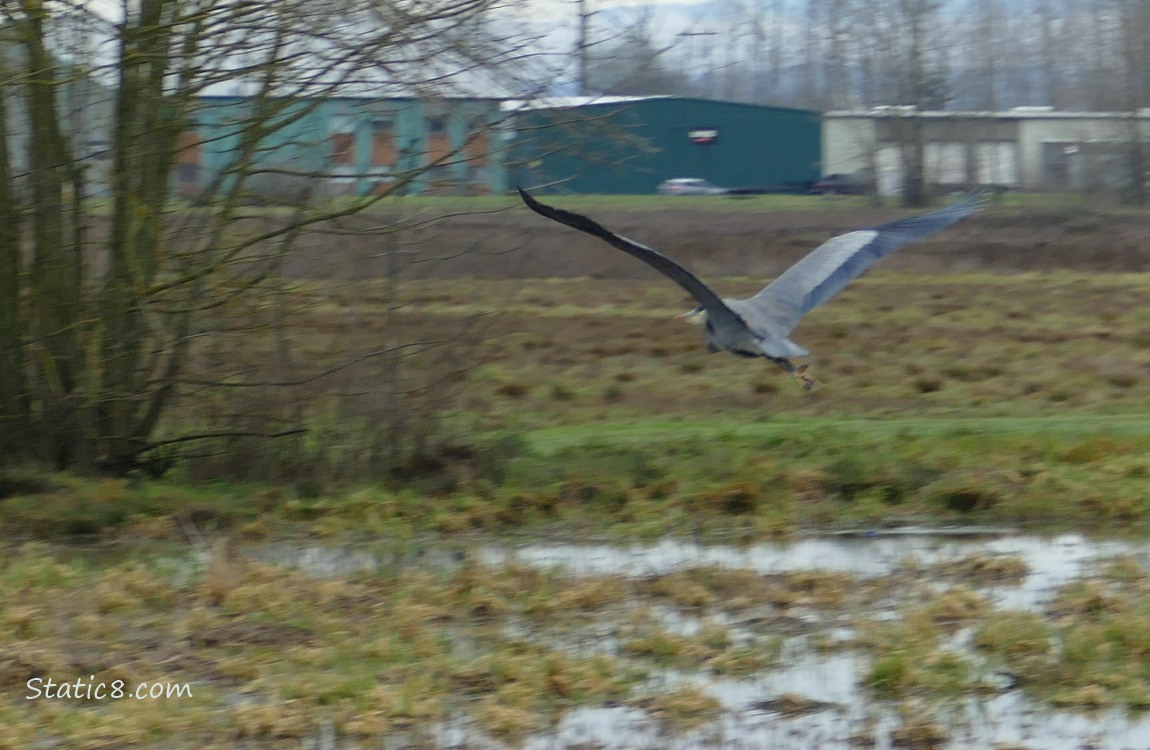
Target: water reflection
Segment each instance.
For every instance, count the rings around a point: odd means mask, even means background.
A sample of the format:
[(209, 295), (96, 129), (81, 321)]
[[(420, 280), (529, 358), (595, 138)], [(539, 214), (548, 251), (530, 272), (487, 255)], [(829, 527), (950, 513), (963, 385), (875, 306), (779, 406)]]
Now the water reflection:
[[(974, 586), (998, 607), (1042, 609), (1059, 586), (1089, 573), (1099, 561), (1127, 554), (1145, 564), (1150, 548), (1145, 542), (1095, 541), (1075, 533), (1051, 536), (955, 531), (943, 534), (895, 529), (875, 534), (818, 536), (745, 546), (704, 544), (670, 539), (648, 544), (622, 545), (542, 542), (513, 545), (482, 542), (464, 551), (427, 548), (396, 550), (332, 548), (316, 545), (273, 545), (253, 551), (256, 556), (275, 563), (295, 565), (322, 577), (411, 566), (451, 568), (467, 560), (490, 566), (514, 564), (560, 569), (577, 576), (623, 575), (634, 577), (660, 575), (686, 568), (713, 566), (752, 570), (764, 575), (813, 570), (844, 572), (862, 578), (884, 576), (912, 566), (932, 566), (976, 555), (1016, 555), (1030, 572), (1010, 585)], [(642, 709), (624, 705), (583, 708), (567, 711), (554, 730), (527, 739), (523, 746), (535, 750), (554, 748), (657, 748), (695, 750), (706, 748), (845, 750), (858, 747), (893, 748), (892, 733), (902, 723), (897, 706), (878, 701), (857, 683), (869, 657), (858, 651), (819, 652), (809, 647), (806, 637), (790, 638), (780, 664), (749, 679), (718, 678), (710, 675), (667, 672), (659, 676), (663, 689), (684, 681), (702, 687), (724, 706), (723, 718), (697, 729), (669, 731)], [(962, 697), (939, 713), (949, 739), (940, 748), (1020, 747), (1065, 750), (1150, 747), (1150, 719), (1116, 710), (1090, 714), (1052, 711), (1028, 701), (1020, 691)], [(789, 717), (755, 707), (787, 693), (834, 704), (826, 709)], [(483, 738), (471, 727), (441, 728), (434, 744), (439, 747), (499, 747), (502, 743)], [(689, 633), (695, 623), (668, 618), (674, 629)], [(959, 632), (953, 647), (963, 648), (968, 640)], [(876, 610), (890, 605), (875, 602)]]
[(992, 586), (985, 590), (1003, 606), (1018, 608), (1041, 606), (1049, 591), (1083, 574), (1093, 562), (1120, 554), (1146, 553), (1146, 546), (1122, 541), (1093, 541), (1075, 533), (1049, 537), (1033, 535), (992, 535), (987, 538), (966, 534), (931, 534), (919, 533), (886, 533), (860, 537), (843, 535), (810, 537), (784, 542), (771, 542), (744, 546), (699, 544), (670, 539), (651, 544), (622, 546), (562, 544), (526, 544), (513, 548), (491, 545), (478, 549), (479, 560), (491, 566), (514, 562), (544, 567), (558, 567), (577, 575), (658, 575), (685, 568), (710, 565), (753, 570), (763, 575), (809, 570), (843, 572), (865, 577), (888, 575), (911, 560), (930, 565), (961, 559), (974, 554), (1018, 555), (1031, 571), (1018, 586)]
[[(520, 563), (564, 569), (578, 575), (654, 575), (705, 565), (750, 569), (765, 575), (816, 569), (871, 577), (889, 574), (913, 560), (929, 566), (974, 555), (1017, 555), (1031, 571), (1016, 585), (985, 586), (979, 589), (1001, 608), (1042, 608), (1058, 587), (1088, 573), (1093, 564), (1117, 555), (1147, 556), (1146, 544), (1120, 541), (1094, 541), (1076, 533), (1055, 536), (1021, 535), (925, 534), (916, 529), (870, 535), (839, 535), (738, 547), (665, 540), (653, 544), (620, 546), (602, 545), (529, 544), (512, 549), (491, 545), (479, 551), (486, 564)], [(527, 745), (543, 749), (589, 738), (603, 748), (815, 748), (852, 748), (868, 738), (878, 750), (893, 748), (891, 734), (900, 722), (893, 707), (874, 701), (857, 683), (867, 657), (854, 651), (826, 654), (792, 646), (782, 666), (749, 681), (692, 677), (723, 703), (728, 713), (709, 730), (710, 744), (699, 735), (663, 736), (657, 725), (622, 709), (576, 710), (566, 717), (554, 736)], [(947, 748), (989, 748), (998, 745), (1063, 750), (1150, 747), (1150, 720), (1115, 710), (1092, 715), (1042, 710), (1016, 691), (996, 696), (961, 698), (951, 713)], [(834, 703), (838, 708), (792, 717), (758, 713), (747, 708), (762, 699), (790, 693)]]

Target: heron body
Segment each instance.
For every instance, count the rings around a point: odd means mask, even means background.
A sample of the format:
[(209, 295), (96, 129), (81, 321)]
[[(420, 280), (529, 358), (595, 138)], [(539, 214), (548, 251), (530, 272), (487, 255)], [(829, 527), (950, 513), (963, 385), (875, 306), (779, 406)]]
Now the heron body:
[(746, 299), (719, 298), (708, 286), (672, 259), (646, 246), (610, 231), (585, 216), (542, 204), (520, 188), (519, 192), (526, 205), (540, 215), (592, 235), (654, 267), (677, 283), (698, 301), (698, 307), (682, 316), (705, 326), (706, 345), (711, 352), (726, 351), (743, 356), (768, 358), (798, 379), (804, 390), (811, 390), (815, 381), (806, 374), (806, 365), (795, 366), (790, 359), (810, 354), (805, 348), (790, 340), (789, 335), (803, 316), (829, 299), (878, 260), (903, 245), (932, 235), (986, 206), (976, 195), (937, 211), (830, 238), (753, 296)]

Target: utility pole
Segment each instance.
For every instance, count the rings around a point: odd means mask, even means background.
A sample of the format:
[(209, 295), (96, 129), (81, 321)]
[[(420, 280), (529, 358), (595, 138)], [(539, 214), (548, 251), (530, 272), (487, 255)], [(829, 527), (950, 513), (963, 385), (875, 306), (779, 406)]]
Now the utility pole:
[(577, 79), (578, 96), (588, 96), (588, 56), (590, 19), (592, 14), (588, 9), (589, 0), (577, 0), (578, 28), (576, 43)]

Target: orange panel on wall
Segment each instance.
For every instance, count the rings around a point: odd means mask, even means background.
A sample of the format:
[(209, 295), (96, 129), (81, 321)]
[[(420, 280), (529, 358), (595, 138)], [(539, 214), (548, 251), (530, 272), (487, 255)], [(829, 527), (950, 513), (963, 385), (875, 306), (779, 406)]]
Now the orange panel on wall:
[(429, 159), (433, 161), (444, 159), (450, 154), (451, 148), (447, 133), (440, 132), (438, 133), (429, 133), (427, 140), (427, 149)]
[(188, 164), (199, 165), (201, 162), (201, 145), (202, 139), (196, 131), (190, 130), (180, 134), (177, 143), (177, 158), (176, 163), (181, 165)]
[(354, 133), (336, 133), (331, 136), (331, 155), (330, 160), (333, 165), (349, 166), (354, 164)]
[(371, 163), (375, 166), (391, 166), (395, 164), (396, 156), (395, 139), (393, 133), (389, 130), (377, 130), (373, 132), (372, 141), (372, 150)]

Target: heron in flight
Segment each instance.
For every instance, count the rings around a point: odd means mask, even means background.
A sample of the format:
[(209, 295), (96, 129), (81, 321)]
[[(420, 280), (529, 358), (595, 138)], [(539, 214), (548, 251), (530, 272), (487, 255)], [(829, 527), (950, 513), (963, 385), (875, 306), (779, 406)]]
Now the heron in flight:
[(833, 237), (813, 251), (752, 297), (745, 299), (719, 298), (708, 286), (672, 259), (644, 245), (617, 234), (582, 215), (545, 205), (518, 187), (519, 194), (528, 207), (540, 215), (596, 237), (654, 267), (686, 290), (699, 303), (696, 308), (677, 317), (704, 324), (709, 352), (727, 351), (745, 357), (763, 357), (772, 361), (796, 379), (805, 392), (817, 384), (806, 364), (796, 366), (791, 359), (808, 355), (809, 351), (787, 338), (803, 316), (825, 302), (881, 258), (905, 244), (927, 237), (985, 207), (986, 203), (978, 194), (936, 211)]

